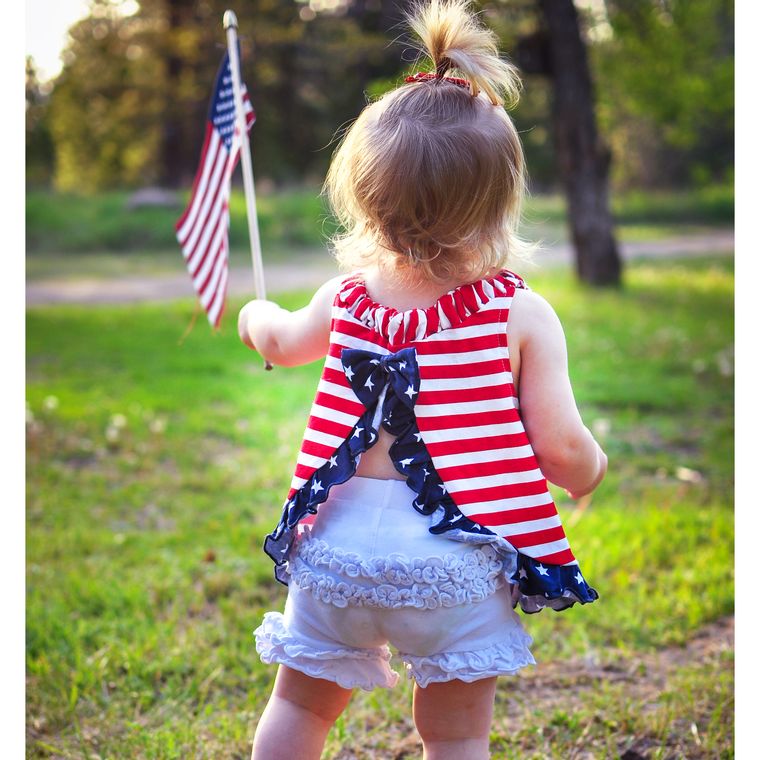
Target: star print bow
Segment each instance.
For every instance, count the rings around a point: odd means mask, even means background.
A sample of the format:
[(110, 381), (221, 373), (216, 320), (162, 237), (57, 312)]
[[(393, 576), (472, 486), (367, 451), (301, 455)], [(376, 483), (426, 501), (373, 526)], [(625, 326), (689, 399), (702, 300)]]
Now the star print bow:
[(344, 348), (341, 353), (341, 359), (346, 376), (353, 390), (364, 406), (368, 408), (377, 401), (387, 384), (396, 396), (408, 408), (413, 408), (419, 389), (419, 374), (415, 350), (411, 348), (403, 349), (393, 354), (383, 355), (364, 350)]

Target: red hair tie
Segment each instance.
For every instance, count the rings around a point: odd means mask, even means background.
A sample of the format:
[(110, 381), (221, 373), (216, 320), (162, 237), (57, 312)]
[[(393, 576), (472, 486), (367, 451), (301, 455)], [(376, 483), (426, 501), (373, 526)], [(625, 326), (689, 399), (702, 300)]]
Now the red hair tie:
[(434, 73), (418, 72), (415, 74), (405, 78), (405, 83), (428, 81), (438, 79), (455, 84), (456, 85), (464, 88), (471, 89), (471, 85), (469, 81), (465, 79), (455, 77), (441, 76)]

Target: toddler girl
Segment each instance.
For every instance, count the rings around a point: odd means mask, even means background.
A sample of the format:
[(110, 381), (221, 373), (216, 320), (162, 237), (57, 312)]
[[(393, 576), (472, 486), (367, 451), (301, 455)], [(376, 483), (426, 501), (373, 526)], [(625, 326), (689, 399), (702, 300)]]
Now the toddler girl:
[(434, 64), (431, 73), (418, 73), (364, 109), (337, 149), (326, 180), (326, 191), (345, 232), (335, 241), (339, 262), (353, 272), (323, 284), (306, 308), (291, 313), (268, 301), (252, 301), (239, 312), (240, 338), (274, 364), (294, 366), (327, 356), (281, 518), (264, 545), (288, 591), (284, 614), (269, 611), (254, 636), (263, 662), (280, 664), (272, 696), (257, 727), (252, 757), (262, 760), (319, 758), (328, 731), (356, 688), (393, 687), (399, 676), (389, 665), (391, 643), (415, 680), (413, 714), (428, 760), (487, 758), (496, 678), (535, 663), (515, 606), (530, 614), (547, 607), (557, 610), (596, 599), (572, 553), (547, 486), (547, 479), (577, 497), (590, 493), (605, 475), (606, 457), (580, 419), (569, 383), (564, 333), (551, 307), (503, 265), (520, 246), (516, 236), (524, 179), (521, 143), (502, 102), (517, 97), (515, 69), (498, 57), (494, 35), (479, 24), (465, 0), (432, 0), (409, 19)]

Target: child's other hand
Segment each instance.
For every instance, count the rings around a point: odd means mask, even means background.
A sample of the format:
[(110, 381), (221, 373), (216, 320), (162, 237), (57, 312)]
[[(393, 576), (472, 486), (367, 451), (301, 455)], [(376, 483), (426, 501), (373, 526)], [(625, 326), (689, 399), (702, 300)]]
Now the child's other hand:
[(608, 460), (607, 456), (597, 442), (598, 471), (597, 475), (593, 482), (589, 486), (578, 491), (571, 491), (566, 489), (566, 492), (571, 499), (577, 500), (590, 495), (602, 481), (606, 474), (608, 465)]
[(278, 305), (271, 301), (261, 299), (257, 299), (249, 302), (242, 307), (239, 313), (238, 322), (238, 331), (240, 339), (249, 349), (257, 350), (253, 341), (252, 332), (256, 323), (264, 318), (267, 312), (270, 312), (281, 309)]

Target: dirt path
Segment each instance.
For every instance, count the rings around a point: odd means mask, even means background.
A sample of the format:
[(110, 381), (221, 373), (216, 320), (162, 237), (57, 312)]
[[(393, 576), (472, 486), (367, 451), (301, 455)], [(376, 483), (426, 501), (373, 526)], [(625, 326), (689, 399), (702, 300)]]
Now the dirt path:
[[(28, 282), (26, 288), (26, 306), (62, 303), (95, 304), (122, 303), (163, 300), (190, 297), (194, 295), (188, 276), (182, 269), (178, 255), (178, 270), (176, 274), (111, 278), (44, 279)], [(717, 255), (732, 255), (734, 250), (734, 230), (713, 230), (703, 234), (621, 244), (621, 252), (624, 260), (664, 257), (687, 257), (713, 253)], [(268, 292), (273, 294), (289, 290), (315, 288), (338, 272), (332, 261), (326, 254), (322, 257), (296, 257), (285, 263), (265, 263), (265, 273)], [(535, 256), (534, 264), (520, 268), (528, 274), (542, 267), (572, 264), (573, 256), (571, 246), (564, 244), (544, 249)], [(231, 269), (229, 292), (232, 296), (250, 295), (253, 291), (253, 280), (250, 267)]]
[[(562, 760), (593, 760), (616, 757), (622, 760), (642, 760), (688, 758), (703, 760), (727, 756), (706, 745), (697, 723), (705, 732), (720, 710), (726, 737), (724, 744), (731, 744), (733, 705), (715, 705), (708, 688), (698, 696), (692, 710), (682, 709), (674, 714), (662, 712), (660, 720), (667, 723), (666, 740), (662, 740), (662, 731), (647, 730), (646, 718), (637, 724), (637, 716), (654, 715), (673, 700), (673, 692), (683, 688), (678, 674), (690, 668), (715, 675), (733, 672), (734, 616), (727, 616), (704, 626), (683, 646), (666, 647), (651, 653), (635, 653), (614, 663), (600, 663), (591, 658), (542, 662), (521, 672), (511, 687), (498, 690), (494, 715), (494, 732), (507, 736), (516, 734), (509, 757), (558, 759), (557, 754), (547, 754), (547, 735), (563, 729), (556, 722), (558, 716), (565, 716), (569, 725), (575, 720), (585, 728), (562, 756)], [(383, 734), (383, 744), (360, 751), (342, 750), (334, 760), (410, 760), (421, 757), (421, 744), (409, 718), (388, 727)], [(603, 710), (595, 712), (593, 695), (605, 695)], [(497, 751), (491, 757), (504, 758), (504, 753)], [(610, 753), (610, 742), (616, 750)]]
[[(539, 664), (524, 680), (525, 687), (514, 700), (507, 700), (507, 711), (514, 716), (521, 713), (527, 718), (537, 712), (545, 714), (560, 710), (570, 713), (581, 709), (591, 692), (617, 693), (628, 705), (637, 705), (637, 710), (643, 712), (658, 709), (666, 691), (676, 688), (674, 680), (680, 670), (699, 663), (702, 670), (714, 672), (732, 671), (734, 646), (734, 616), (727, 616), (703, 627), (683, 646), (674, 646), (648, 653), (638, 653), (616, 663), (599, 664), (588, 660), (553, 661)], [(695, 734), (690, 722), (683, 726), (671, 725), (671, 743), (663, 757), (704, 757), (698, 730)], [(647, 735), (634, 736), (627, 741), (629, 745), (621, 757), (625, 760), (647, 760), (654, 755), (654, 749), (664, 750)], [(699, 721), (704, 727), (708, 721)]]

